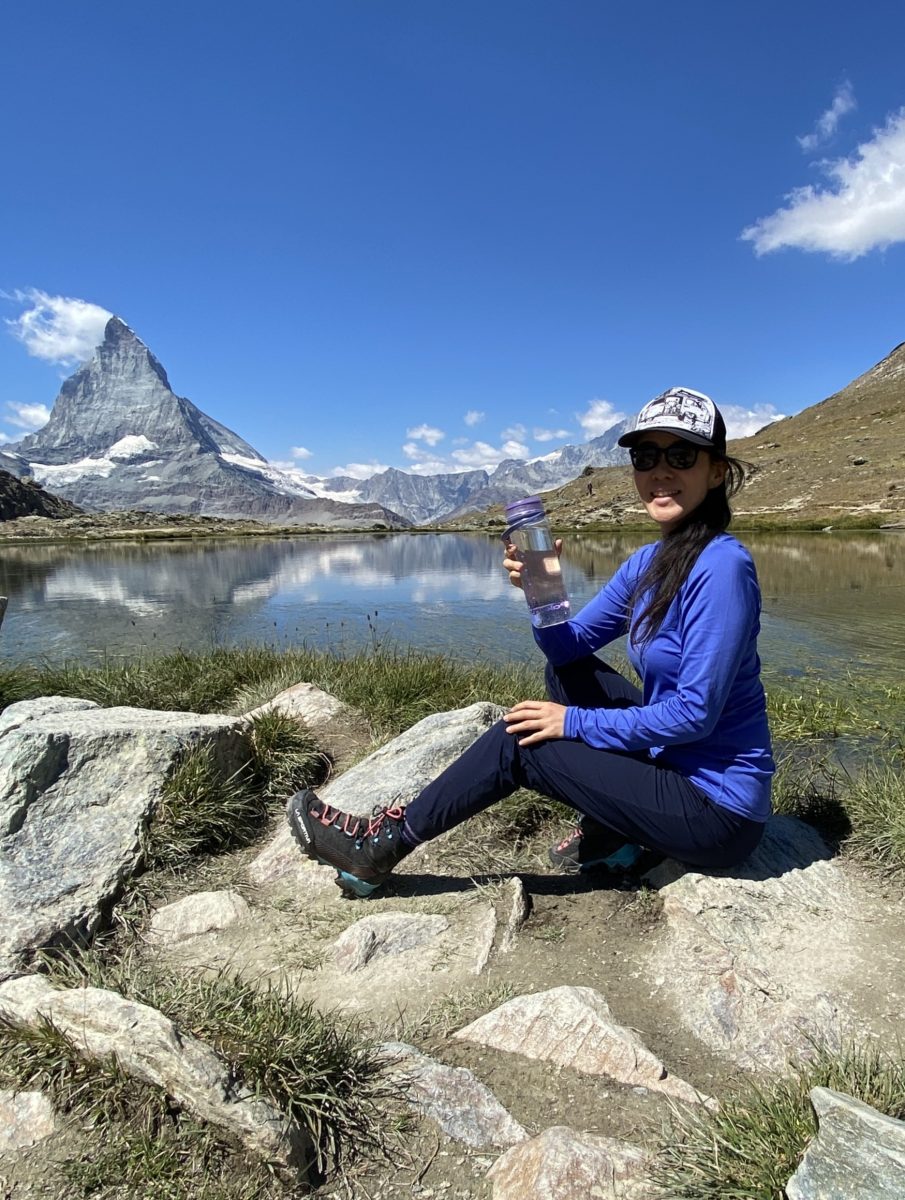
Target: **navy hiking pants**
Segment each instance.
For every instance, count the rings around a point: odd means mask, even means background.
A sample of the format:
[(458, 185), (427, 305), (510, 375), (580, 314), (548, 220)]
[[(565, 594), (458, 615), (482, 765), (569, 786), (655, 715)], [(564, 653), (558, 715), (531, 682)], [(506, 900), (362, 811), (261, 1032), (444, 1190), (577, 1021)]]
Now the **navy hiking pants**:
[[(404, 837), (414, 843), (426, 842), (523, 787), (562, 802), (633, 842), (691, 865), (714, 868), (731, 866), (743, 860), (759, 842), (764, 826), (713, 803), (681, 773), (655, 763), (645, 754), (596, 749), (578, 740), (555, 739), (522, 748), (501, 721), (494, 725), (410, 803), (406, 810)], [(643, 702), (640, 692), (628, 680), (593, 655), (562, 667), (547, 666), (546, 681), (550, 700), (574, 707), (633, 707)]]

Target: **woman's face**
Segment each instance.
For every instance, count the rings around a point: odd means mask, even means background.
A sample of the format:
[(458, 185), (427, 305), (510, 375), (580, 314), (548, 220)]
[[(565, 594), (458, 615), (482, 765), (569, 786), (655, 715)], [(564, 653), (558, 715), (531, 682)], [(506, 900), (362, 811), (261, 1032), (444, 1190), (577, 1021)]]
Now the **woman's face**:
[[(702, 503), (710, 489), (722, 483), (726, 475), (727, 463), (722, 460), (713, 460), (705, 449), (701, 448), (693, 466), (686, 469), (672, 468), (662, 454), (653, 469), (645, 471), (634, 470), (634, 483), (647, 512), (660, 528), (661, 535), (668, 534)], [(644, 435), (643, 443), (652, 443), (663, 449), (684, 439), (658, 430)]]

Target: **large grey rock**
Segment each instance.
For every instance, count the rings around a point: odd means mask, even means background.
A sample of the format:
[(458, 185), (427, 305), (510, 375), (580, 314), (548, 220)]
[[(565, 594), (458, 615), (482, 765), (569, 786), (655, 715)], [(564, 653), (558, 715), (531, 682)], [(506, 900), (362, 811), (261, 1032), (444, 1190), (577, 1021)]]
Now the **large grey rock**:
[(786, 1188), (787, 1200), (900, 1200), (905, 1194), (905, 1122), (890, 1117), (849, 1096), (824, 1088), (813, 1088), (810, 1094), (819, 1125), (818, 1131)]
[[(461, 754), (502, 715), (504, 709), (489, 703), (476, 703), (466, 708), (432, 715), (422, 720), (351, 768), (320, 791), (320, 798), (336, 808), (358, 815), (368, 815), (374, 806), (406, 804)], [(250, 866), (251, 877), (258, 883), (268, 883), (282, 877), (309, 876), (310, 868), (302, 866), (301, 855), (287, 826), (281, 829), (269, 845)], [(326, 875), (329, 868), (319, 868)]]
[(87, 701), (56, 697), (10, 705), (0, 719), (0, 978), (18, 968), (34, 949), (66, 938), (91, 936), (99, 927), (105, 907), (140, 863), (140, 836), (178, 757), (191, 747), (208, 743), (225, 775), (231, 774), (249, 757), (242, 719), (124, 708), (101, 709)]
[(0, 1090), (0, 1157), (32, 1146), (50, 1136), (56, 1131), (56, 1119), (52, 1104), (46, 1095), (39, 1091), (16, 1092), (8, 1090)]
[(660, 889), (665, 920), (661, 934), (653, 944), (647, 971), (673, 1006), (677, 1019), (708, 1045), (727, 1053), (744, 1067), (782, 1070), (792, 1052), (806, 1051), (815, 1037), (832, 1043), (839, 1035), (842, 1016), (834, 988), (855, 965), (864, 933), (858, 894), (815, 829), (788, 816), (771, 819), (758, 850), (739, 868), (702, 874), (691, 870), (669, 881), (679, 869), (671, 863), (648, 877)]
[(632, 1086), (642, 1086), (687, 1103), (701, 1103), (706, 1099), (686, 1082), (668, 1072), (662, 1061), (653, 1054), (634, 1031), (616, 1023), (603, 996), (593, 988), (565, 986), (513, 998), (455, 1033), (456, 1038), (571, 1068), (585, 1074), (603, 1075)]
[(159, 1088), (197, 1116), (238, 1138), (248, 1149), (280, 1167), (304, 1174), (313, 1161), (313, 1149), (307, 1133), (269, 1102), (236, 1085), (230, 1068), (210, 1047), (180, 1030), (158, 1010), (126, 999), (114, 992), (95, 988), (57, 990), (39, 976), (20, 976), (0, 984), (0, 1017), (15, 1026), (37, 1028), (49, 1022), (86, 1058), (100, 1060), (114, 1058), (124, 1073)]
[(381, 1045), (381, 1052), (390, 1061), (385, 1072), (388, 1079), (400, 1086), (412, 1107), (438, 1124), (446, 1135), (477, 1149), (511, 1146), (526, 1139), (527, 1133), (499, 1102), (490, 1090), (466, 1068), (452, 1068), (420, 1052), (414, 1047), (405, 1043), (392, 1042)]
[(664, 1194), (644, 1179), (650, 1158), (644, 1151), (628, 1143), (597, 1135), (577, 1132), (567, 1127), (553, 1126), (531, 1139), (509, 1149), (489, 1168), (488, 1177), (493, 1183), (493, 1200), (612, 1200), (654, 1200)]

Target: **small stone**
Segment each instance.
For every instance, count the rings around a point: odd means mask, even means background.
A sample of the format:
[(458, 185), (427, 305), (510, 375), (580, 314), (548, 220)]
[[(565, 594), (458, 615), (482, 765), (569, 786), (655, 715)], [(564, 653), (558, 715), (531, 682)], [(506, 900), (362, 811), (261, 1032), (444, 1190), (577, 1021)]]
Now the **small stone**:
[(849, 1096), (824, 1088), (813, 1088), (810, 1095), (818, 1121), (818, 1132), (809, 1145), (799, 1166), (786, 1187), (787, 1200), (900, 1200), (905, 1190), (905, 1122), (892, 1118)]
[(333, 945), (333, 960), (339, 970), (350, 973), (360, 971), (375, 959), (402, 954), (425, 945), (444, 933), (449, 927), (448, 918), (438, 915), (383, 914), (364, 918), (343, 932)]
[(40, 1091), (17, 1092), (0, 1089), (0, 1155), (6, 1155), (32, 1146), (53, 1134), (56, 1129), (55, 1113), (50, 1100)]
[(649, 1157), (639, 1148), (615, 1139), (577, 1132), (567, 1127), (553, 1126), (537, 1136), (505, 1152), (490, 1169), (488, 1176), (493, 1185), (493, 1200), (588, 1200), (592, 1197), (602, 1200), (640, 1200), (660, 1194), (644, 1183), (643, 1176)]
[(615, 1023), (605, 999), (599, 992), (587, 987), (559, 987), (545, 991), (516, 997), (457, 1032), (456, 1038), (550, 1062), (592, 1075), (602, 1074), (626, 1084), (644, 1086), (688, 1103), (702, 1103), (706, 1099), (687, 1082), (669, 1074), (662, 1061), (653, 1054), (634, 1031)]
[(391, 1062), (386, 1074), (404, 1089), (409, 1101), (416, 1110), (436, 1122), (446, 1135), (476, 1149), (510, 1146), (526, 1139), (528, 1135), (519, 1123), (514, 1120), (489, 1089), (467, 1068), (452, 1068), (422, 1053), (406, 1043), (386, 1043), (380, 1049)]
[(530, 897), (520, 877), (516, 876), (509, 880), (507, 887), (510, 897), (510, 910), (501, 945), (501, 953), (510, 953), (515, 947), (518, 934), (529, 916), (531, 905)]
[(250, 917), (250, 910), (246, 901), (238, 894), (230, 891), (209, 891), (192, 894), (159, 909), (151, 918), (150, 931), (153, 940), (168, 944), (174, 944), (205, 933), (223, 929), (246, 920)]

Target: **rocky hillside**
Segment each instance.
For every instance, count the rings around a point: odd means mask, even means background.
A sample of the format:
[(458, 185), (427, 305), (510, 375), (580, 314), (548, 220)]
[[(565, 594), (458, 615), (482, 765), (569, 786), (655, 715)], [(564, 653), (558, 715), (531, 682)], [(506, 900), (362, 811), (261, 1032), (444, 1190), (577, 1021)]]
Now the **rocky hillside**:
[[(780, 525), (852, 523), (905, 526), (905, 342), (875, 366), (840, 391), (796, 415), (768, 425), (753, 436), (729, 442), (729, 453), (752, 466), (746, 486), (733, 505), (738, 521)], [(552, 521), (561, 528), (638, 523), (645, 519), (634, 489), (628, 466), (589, 470), (565, 486), (543, 494)], [(474, 511), (449, 522), (449, 527), (503, 525), (503, 506), (498, 504), (480, 512)]]
[(172, 391), (164, 367), (138, 337), (116, 316), (106, 325), (105, 338), (90, 361), (64, 382), (45, 427), (5, 448), (3, 466), (21, 476), (31, 476), (61, 495), (89, 509), (105, 511), (133, 509), (343, 528), (403, 528), (409, 522), (377, 503), (342, 503), (319, 496), (293, 476), (272, 467), (250, 444)]
[(52, 519), (66, 518), (75, 516), (82, 511), (74, 504), (57, 496), (48, 493), (34, 480), (18, 478), (5, 470), (0, 469), (0, 522), (5, 522), (24, 517), (35, 516)]

